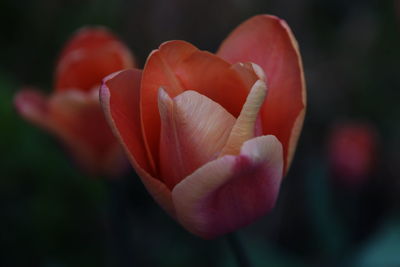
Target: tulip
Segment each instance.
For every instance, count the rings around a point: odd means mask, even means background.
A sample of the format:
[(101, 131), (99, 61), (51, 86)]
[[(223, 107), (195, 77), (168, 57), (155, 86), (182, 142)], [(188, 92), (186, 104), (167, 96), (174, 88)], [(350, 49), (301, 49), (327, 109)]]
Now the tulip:
[(352, 122), (350, 123), (342, 123), (335, 126), (332, 131), (328, 139), (328, 155), (330, 166), (335, 178), (343, 185), (351, 187), (355, 187), (364, 184), (372, 172), (375, 165), (378, 142), (378, 136), (375, 128), (371, 125), (358, 122)]
[(166, 211), (189, 231), (203, 238), (209, 239), (228, 233), (248, 224), (272, 209), (276, 201), (282, 178), (289, 168), (302, 125), (305, 111), (305, 89), (302, 65), (297, 44), (287, 24), (276, 16), (260, 15), (248, 20), (235, 29), (222, 44), (216, 54), (203, 51), (184, 41), (170, 41), (163, 44), (149, 55), (143, 70), (133, 69), (113, 73), (104, 79), (100, 92), (100, 98), (107, 120), (126, 151), (133, 166), (151, 195)]
[(102, 78), (110, 73), (121, 69), (134, 67), (134, 60), (127, 48), (112, 34), (104, 28), (84, 28), (77, 32), (66, 45), (61, 54), (55, 73), (54, 91), (48, 98), (39, 91), (31, 88), (26, 88), (17, 93), (14, 100), (18, 112), (27, 120), (56, 136), (64, 143), (77, 162), (84, 170), (93, 175), (117, 175), (124, 170), (127, 163), (123, 150), (107, 125), (99, 101), (98, 96)]

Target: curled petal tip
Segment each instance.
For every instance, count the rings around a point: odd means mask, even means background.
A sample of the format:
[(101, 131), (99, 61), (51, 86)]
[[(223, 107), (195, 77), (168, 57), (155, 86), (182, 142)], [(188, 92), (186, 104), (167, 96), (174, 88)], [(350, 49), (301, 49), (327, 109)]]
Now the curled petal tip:
[(267, 77), (264, 71), (258, 64), (252, 63), (251, 63), (253, 70), (256, 74), (259, 79), (265, 82), (266, 82)]
[(226, 144), (219, 157), (229, 154), (233, 155), (238, 154), (243, 143), (248, 140), (255, 136), (256, 121), (260, 110), (264, 102), (267, 92), (267, 86), (263, 80), (257, 80), (251, 89), (249, 94), (244, 105), (240, 114), (238, 117)]

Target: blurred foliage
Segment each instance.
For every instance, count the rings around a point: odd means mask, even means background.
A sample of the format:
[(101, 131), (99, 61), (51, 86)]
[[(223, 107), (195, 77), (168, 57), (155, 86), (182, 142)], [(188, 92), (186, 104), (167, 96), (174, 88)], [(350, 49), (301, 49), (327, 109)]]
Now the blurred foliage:
[[(226, 35), (243, 20), (255, 14), (264, 13), (275, 14), (285, 19), (292, 28), (300, 45), (304, 62), (308, 92), (308, 108), (306, 120), (293, 166), (284, 181), (278, 203), (273, 212), (239, 232), (255, 266), (400, 266), (400, 179), (400, 152), (399, 95), (400, 26), (393, 1), (275, 0), (266, 1), (222, 0), (211, 1), (157, 0), (80, 1), (76, 0), (28, 0), (22, 1), (2, 0), (0, 4), (1, 41), (0, 46), (0, 164), (2, 172), (0, 182), (0, 206), (2, 214), (0, 224), (0, 266), (41, 266), (48, 267), (81, 266), (236, 266), (223, 238), (211, 241), (203, 241), (186, 232), (155, 205), (133, 172), (118, 180), (109, 181), (101, 178), (86, 177), (78, 170), (64, 150), (53, 137), (22, 120), (13, 109), (13, 94), (25, 85), (33, 85), (51, 92), (53, 69), (61, 46), (75, 30), (85, 25), (101, 24), (109, 27), (125, 40), (142, 65), (149, 52), (163, 41), (171, 39), (185, 39), (206, 50), (215, 51)], [(334, 123), (343, 120), (368, 121), (377, 128), (381, 138), (378, 167), (364, 185), (358, 188), (344, 188), (335, 182), (335, 177), (330, 173), (326, 156), (326, 139)]]
[(356, 256), (352, 266), (361, 266), (365, 267), (374, 266), (399, 266), (400, 264), (399, 250), (400, 236), (400, 228), (399, 217), (395, 218), (388, 218), (386, 223), (384, 223), (380, 229), (371, 238), (360, 251)]

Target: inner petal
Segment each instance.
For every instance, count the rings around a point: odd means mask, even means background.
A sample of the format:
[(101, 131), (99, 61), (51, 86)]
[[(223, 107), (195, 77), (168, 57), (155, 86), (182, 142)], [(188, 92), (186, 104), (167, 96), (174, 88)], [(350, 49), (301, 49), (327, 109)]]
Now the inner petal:
[(161, 121), (161, 131), (159, 151), (160, 153), (160, 176), (164, 183), (171, 189), (185, 177), (206, 163), (216, 158), (225, 144), (235, 122), (235, 118), (220, 105), (207, 97), (194, 91), (186, 91), (172, 99), (161, 87), (158, 93), (158, 103)]
[(257, 124), (257, 120), (261, 106), (262, 106), (266, 97), (267, 92), (267, 88), (265, 82), (260, 79), (253, 86), (248, 96), (239, 116), (236, 121), (233, 127), (226, 144), (223, 149), (220, 156), (223, 156), (228, 154), (233, 155), (239, 154), (241, 148), (243, 143), (252, 138), (256, 136), (257, 128), (260, 128)]

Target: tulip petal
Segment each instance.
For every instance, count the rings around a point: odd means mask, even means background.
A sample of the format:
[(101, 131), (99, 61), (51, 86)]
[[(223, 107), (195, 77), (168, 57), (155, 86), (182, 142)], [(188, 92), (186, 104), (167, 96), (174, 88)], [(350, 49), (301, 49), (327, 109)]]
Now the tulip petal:
[(250, 223), (273, 208), (279, 191), (283, 170), (283, 159), (282, 146), (276, 137), (270, 135), (257, 137), (245, 142), (238, 156), (227, 155), (206, 164), (177, 184), (172, 192), (172, 196), (179, 222), (189, 231), (201, 237), (209, 239), (235, 230)]
[(198, 50), (195, 46), (183, 41), (170, 41), (161, 45), (159, 49), (152, 52), (147, 61), (143, 73), (141, 89), (141, 118), (144, 137), (150, 160), (154, 166), (158, 156), (160, 128), (160, 117), (157, 111), (157, 100), (158, 90), (161, 86), (172, 98), (186, 90), (191, 90), (196, 91), (205, 96), (218, 103), (234, 116), (238, 116), (248, 94), (250, 88), (258, 78), (254, 71), (239, 64), (233, 66), (220, 58), (208, 52)]
[(251, 138), (255, 137), (256, 131), (256, 124), (259, 111), (264, 102), (267, 92), (267, 88), (265, 82), (262, 80), (258, 80), (254, 85), (251, 90), (242, 109), (242, 110), (233, 127), (225, 146), (222, 151), (220, 157), (228, 154), (233, 155), (239, 154), (241, 148), (243, 143)]
[(100, 92), (101, 103), (107, 120), (115, 135), (123, 146), (133, 166), (147, 189), (157, 202), (172, 216), (174, 216), (174, 208), (172, 204), (171, 193), (169, 189), (160, 181), (154, 178), (145, 150), (141, 129), (139, 110), (139, 94), (141, 71), (137, 70), (126, 70), (110, 75), (104, 79)]
[(104, 173), (114, 176), (125, 169), (127, 163), (122, 152), (119, 145), (112, 134), (105, 120), (100, 107), (98, 99), (98, 90), (95, 90), (91, 93), (87, 93), (76, 90), (72, 90), (55, 93), (51, 97), (47, 98), (39, 92), (32, 90), (23, 90), (16, 95), (15, 102), (16, 108), (23, 117), (34, 124), (49, 131), (62, 140), (73, 155), (79, 165), (91, 174)]
[(116, 71), (127, 68), (132, 68), (134, 65), (134, 59), (126, 46), (111, 33), (104, 28), (98, 27), (96, 28), (84, 28), (77, 32), (67, 44), (61, 54), (55, 75), (55, 87), (57, 91), (67, 90), (73, 88), (77, 88), (84, 91), (89, 91), (95, 86), (101, 84), (101, 80), (107, 75)]
[(225, 144), (227, 139), (236, 120), (231, 114), (218, 104), (206, 97), (194, 91), (186, 91), (172, 99), (169, 96), (161, 87), (159, 93), (159, 108), (161, 120), (160, 159), (160, 166), (161, 178), (168, 187), (172, 188), (185, 177), (206, 163), (216, 158)]
[(48, 109), (47, 100), (45, 96), (39, 91), (32, 89), (24, 89), (17, 93), (14, 99), (14, 104), (17, 110), (20, 114), (24, 118), (32, 123), (44, 128), (49, 128), (48, 115)]
[(119, 172), (123, 170), (127, 164), (126, 160), (124, 157), (123, 152), (107, 124), (101, 109), (98, 97), (99, 89), (95, 89), (88, 93), (76, 90), (72, 90), (55, 93), (49, 99), (50, 120), (52, 131), (56, 133), (66, 143), (81, 165), (89, 172), (93, 174), (102, 173), (106, 173), (112, 175), (119, 175)]
[(303, 73), (303, 68), (297, 43), (288, 25), (282, 20), (276, 17), (268, 15), (258, 15), (244, 22), (232, 32), (222, 44), (217, 54), (229, 62), (233, 63), (247, 61), (253, 62), (262, 67), (268, 78), (268, 98), (265, 102), (261, 112), (263, 127), (263, 133), (275, 135), (282, 142), (284, 153), (286, 171), (292, 159), (303, 122), (306, 102), (305, 83)]

